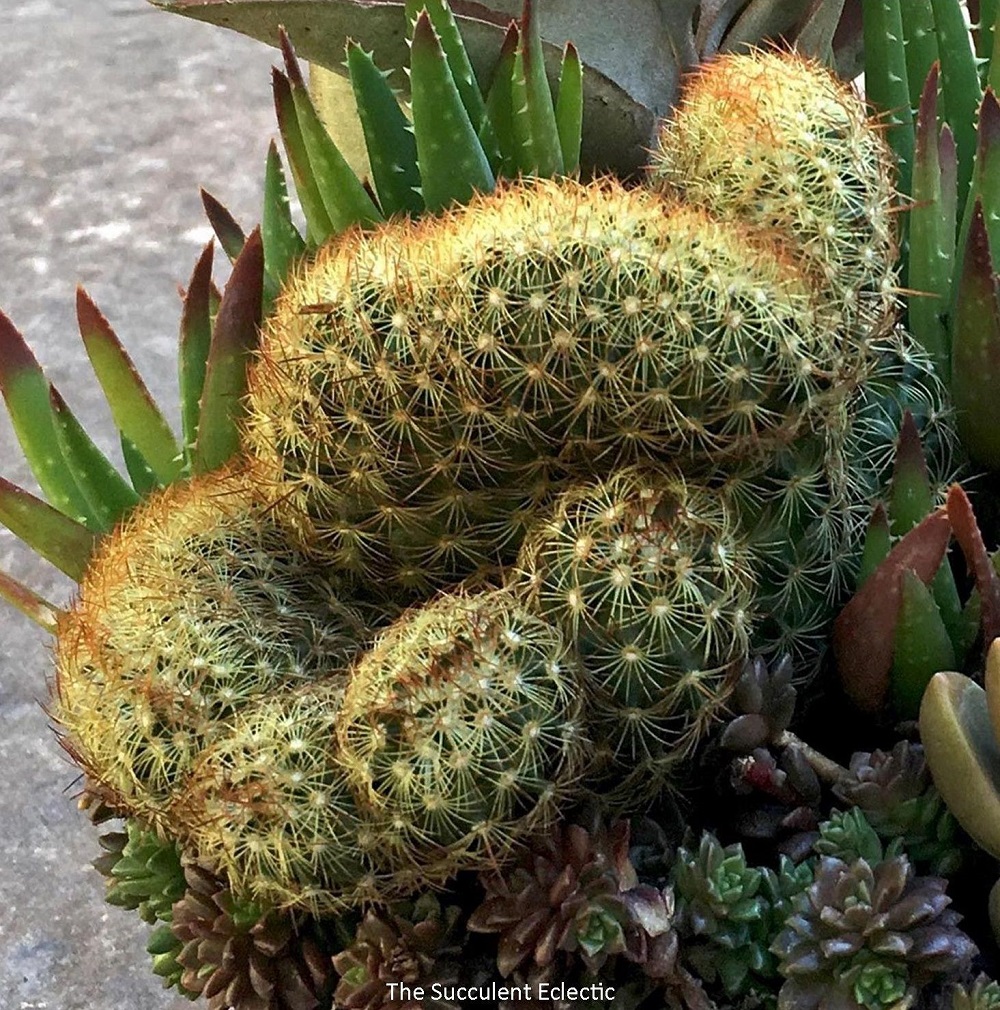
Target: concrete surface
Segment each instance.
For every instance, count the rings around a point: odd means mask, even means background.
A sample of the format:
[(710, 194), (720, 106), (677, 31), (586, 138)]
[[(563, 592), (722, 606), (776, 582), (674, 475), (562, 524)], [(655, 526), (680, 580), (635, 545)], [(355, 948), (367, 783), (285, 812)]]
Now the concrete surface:
[[(155, 394), (176, 421), (175, 345), (179, 315), (177, 285), (186, 282), (201, 245), (211, 236), (200, 211), (200, 183), (220, 197), (247, 226), (256, 223), (266, 142), (274, 131), (268, 84), (273, 51), (224, 31), (156, 12), (139, 0), (0, 0), (0, 306), (25, 333), (47, 372), (104, 450), (114, 450), (114, 432), (74, 329), (74, 287), (82, 282), (112, 321)], [(135, 915), (104, 905), (101, 878), (88, 864), (98, 853), (96, 833), (74, 806), (75, 771), (61, 753), (43, 711), (51, 662), (45, 635), (0, 602), (0, 1010), (175, 1010), (192, 1005), (164, 990), (150, 973), (144, 948), (147, 929)], [(0, 566), (57, 602), (67, 601), (71, 586), (5, 531), (0, 534)], [(33, 486), (5, 417), (0, 418), (0, 474), (24, 486)]]

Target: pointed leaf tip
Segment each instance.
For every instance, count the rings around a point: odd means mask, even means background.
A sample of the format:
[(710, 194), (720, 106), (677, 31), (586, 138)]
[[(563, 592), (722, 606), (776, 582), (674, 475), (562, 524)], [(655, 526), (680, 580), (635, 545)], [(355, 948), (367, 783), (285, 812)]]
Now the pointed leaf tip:
[(287, 75), (293, 88), (306, 88), (306, 83), (297, 57), (289, 36), (283, 24), (279, 28), (279, 43)]

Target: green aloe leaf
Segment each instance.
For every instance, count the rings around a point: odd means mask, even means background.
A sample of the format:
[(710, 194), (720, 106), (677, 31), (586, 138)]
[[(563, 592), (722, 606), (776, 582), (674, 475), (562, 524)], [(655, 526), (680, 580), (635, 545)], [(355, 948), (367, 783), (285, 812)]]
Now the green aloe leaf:
[(194, 269), (183, 300), (179, 347), (179, 382), (185, 459), (189, 467), (197, 436), (201, 401), (212, 334), (212, 274), (214, 254), (214, 244), (210, 242), (203, 251)]
[(932, 0), (905, 0), (901, 5), (901, 16), (904, 39), (908, 87), (911, 106), (917, 107), (920, 102), (924, 83), (933, 65), (939, 60), (938, 43)]
[(180, 477), (184, 463), (183, 454), (169, 426), (108, 322), (84, 290), (79, 288), (77, 294), (77, 316), (81, 335), (93, 368), (107, 400), (115, 423), (119, 430), (133, 442), (155, 473), (160, 484), (168, 484)]
[[(602, 6), (600, 17), (595, 17), (591, 6), (574, 4), (546, 5), (543, 44), (553, 79), (558, 72), (558, 60), (566, 40), (574, 40), (583, 58), (586, 135), (581, 162), (586, 170), (615, 171), (624, 176), (636, 175), (645, 163), (657, 119), (668, 112), (677, 96), (680, 73), (671, 36), (675, 0), (656, 5), (649, 0), (617, 0)], [(407, 64), (404, 0), (293, 0), (152, 0), (160, 8), (238, 31), (273, 46), (277, 43), (279, 27), (283, 25), (295, 41), (301, 58), (342, 74), (345, 43), (352, 38), (383, 66), (401, 67)], [(511, 0), (490, 0), (467, 6), (455, 4), (456, 20), (478, 81), (489, 81), (513, 10)], [(622, 45), (608, 45), (610, 39), (624, 40), (630, 59), (621, 59)]]
[(862, 549), (857, 585), (860, 589), (889, 553), (892, 541), (889, 522), (884, 505), (878, 502), (869, 521)]
[(1000, 304), (982, 203), (977, 199), (973, 209), (961, 272), (957, 279), (957, 294), (952, 325), (951, 386), (956, 412), (956, 423), (963, 443), (973, 460), (991, 469), (1000, 469), (1000, 418), (997, 413), (996, 389), (1000, 380)]
[(305, 251), (305, 243), (292, 219), (287, 186), (276, 143), (272, 140), (269, 146), (266, 160), (263, 208), (261, 226), (265, 274), (264, 300), (266, 316), (270, 306), (274, 301), (293, 264)]
[(951, 639), (942, 619), (931, 591), (912, 571), (902, 573), (901, 601), (894, 636), (893, 664), (891, 674), (893, 706), (897, 715), (907, 719), (916, 718), (919, 713), (921, 698), (932, 676), (939, 671), (954, 668), (956, 659)]
[(496, 133), (501, 154), (501, 158), (497, 171), (498, 176), (509, 178), (516, 176), (520, 159), (519, 141), (514, 126), (512, 80), (520, 36), (516, 22), (511, 22), (504, 38), (487, 98), (487, 113)]
[(355, 224), (370, 225), (384, 220), (365, 188), (348, 164), (319, 118), (287, 35), (282, 32), (281, 43), (287, 77), (301, 137), (317, 192), (329, 218), (333, 234), (339, 234)]
[(889, 496), (888, 513), (891, 524), (891, 534), (895, 537), (901, 537), (933, 511), (934, 501), (925, 458), (918, 431), (910, 411), (905, 411), (897, 447)]
[(50, 401), (57, 437), (62, 455), (87, 501), (101, 533), (108, 531), (139, 502), (139, 496), (102, 452), (95, 445), (55, 388), (50, 386)]
[(887, 139), (896, 156), (899, 176), (898, 185), (901, 192), (910, 194), (915, 137), (908, 83), (900, 0), (863, 0), (864, 42), (866, 56), (865, 83), (867, 98), (882, 111), (885, 118)]
[(963, 553), (968, 570), (972, 573), (981, 604), (981, 626), (985, 642), (991, 642), (1000, 635), (1000, 577), (994, 567), (986, 547), (969, 497), (959, 483), (949, 488), (946, 504), (949, 520), (956, 539)]
[(206, 190), (202, 188), (201, 195), (203, 207), (210, 224), (223, 250), (231, 262), (235, 262), (242, 250), (246, 237), (242, 228), (228, 209), (219, 200)]
[(194, 454), (194, 471), (200, 473), (220, 467), (239, 450), (238, 422), (245, 409), (243, 402), (250, 356), (257, 344), (262, 314), (262, 284), (264, 265), (261, 235), (258, 228), (249, 237), (229, 279), (215, 322), (205, 376), (197, 438)]
[(979, 108), (975, 158), (971, 183), (959, 237), (956, 273), (961, 274), (972, 215), (977, 199), (982, 203), (990, 248), (1000, 248), (1000, 104), (991, 89), (986, 91)]
[(495, 183), (488, 160), (471, 121), (463, 105), (440, 44), (427, 13), (422, 13), (415, 22), (413, 35), (411, 69), (412, 111), (417, 144), (422, 196), (428, 209), (436, 211), (455, 203), (468, 203), (475, 191), (491, 191)]
[(524, 149), (521, 159), (521, 168), (527, 174), (551, 177), (562, 173), (564, 169), (560, 139), (551, 92), (545, 70), (541, 39), (534, 2), (525, 0), (520, 26), (520, 42), (514, 66), (512, 82), (514, 125)]
[(579, 169), (583, 122), (583, 84), (582, 67), (578, 53), (573, 43), (567, 43), (564, 53), (555, 112), (560, 143), (564, 171), (568, 174), (576, 173)]
[[(976, 34), (976, 51), (979, 60), (990, 61), (994, 53), (996, 42), (996, 22), (1000, 12), (1000, 2), (996, 0), (979, 0), (979, 21)], [(987, 70), (992, 72), (992, 67), (987, 65)]]
[(0, 523), (28, 545), (39, 555), (77, 582), (82, 578), (96, 542), (96, 535), (80, 523), (3, 478), (0, 478)]
[(957, 161), (953, 137), (947, 124), (938, 131), (938, 68), (936, 64), (927, 77), (921, 97), (917, 122), (915, 157), (913, 175), (913, 206), (909, 214), (909, 264), (908, 286), (912, 293), (908, 301), (908, 319), (911, 332), (934, 360), (939, 374), (946, 379), (950, 373), (950, 335), (945, 316), (951, 301), (951, 288), (956, 256), (957, 186)]
[(163, 486), (150, 466), (136, 446), (123, 433), (119, 433), (123, 459), (133, 487), (140, 496), (146, 496)]
[(92, 514), (88, 502), (62, 457), (49, 396), (50, 384), (23, 337), (7, 316), (0, 312), (0, 391), (3, 395), (15, 434), (27, 461), (43, 493), (55, 508), (98, 529), (100, 524)]
[(387, 216), (399, 213), (418, 214), (425, 208), (420, 192), (420, 174), (417, 163), (417, 149), (412, 129), (382, 71), (377, 68), (371, 55), (352, 42), (347, 51), (349, 72), (363, 130), (374, 182), (383, 213)]
[(954, 0), (932, 0), (941, 69), (941, 77), (944, 100), (944, 115), (955, 138), (958, 161), (958, 188), (960, 205), (964, 205), (972, 176), (973, 161), (976, 149), (976, 112), (982, 97), (980, 83), (970, 36), (961, 6)]
[(54, 605), (4, 572), (0, 571), (0, 597), (45, 630), (52, 633), (56, 632), (57, 620), (62, 611)]

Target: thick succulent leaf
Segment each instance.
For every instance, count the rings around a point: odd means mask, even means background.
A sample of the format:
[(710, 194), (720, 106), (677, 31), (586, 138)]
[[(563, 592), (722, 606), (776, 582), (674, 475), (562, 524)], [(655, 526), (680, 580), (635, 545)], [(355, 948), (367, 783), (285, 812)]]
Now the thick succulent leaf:
[(976, 151), (972, 177), (958, 241), (956, 274), (961, 274), (964, 266), (964, 260), (972, 218), (977, 199), (982, 204), (990, 248), (1000, 248), (1000, 104), (992, 90), (987, 90), (980, 105), (977, 118)]
[(938, 66), (934, 65), (926, 79), (920, 101), (916, 130), (916, 143), (913, 176), (913, 206), (909, 214), (909, 271), (907, 284), (911, 292), (907, 307), (910, 331), (931, 356), (940, 375), (946, 379), (950, 373), (950, 336), (945, 317), (951, 298), (951, 287), (956, 254), (955, 233), (957, 217), (957, 162), (954, 142), (949, 126), (938, 129)]
[(276, 297), (292, 265), (305, 251), (305, 242), (293, 222), (285, 177), (276, 145), (272, 139), (267, 153), (264, 188), (264, 197), (261, 226), (265, 272), (265, 314)]
[(993, 53), (996, 40), (995, 28), (997, 19), (1000, 14), (1000, 2), (996, 0), (974, 0), (968, 4), (970, 12), (975, 14), (975, 39), (977, 56), (982, 60), (989, 60)]
[(183, 455), (169, 426), (108, 322), (84, 290), (80, 288), (77, 293), (77, 315), (81, 336), (98, 380), (103, 390), (117, 428), (134, 443), (164, 485), (179, 478), (183, 467)]
[(246, 237), (242, 228), (228, 209), (223, 203), (206, 190), (202, 188), (201, 193), (203, 208), (211, 226), (223, 250), (231, 262), (235, 262), (242, 250)]
[(162, 486), (155, 473), (136, 446), (124, 434), (119, 433), (123, 459), (133, 487), (140, 496), (148, 495)]
[(139, 496), (91, 439), (55, 388), (50, 386), (50, 399), (57, 436), (62, 456), (87, 500), (100, 532), (107, 532), (138, 503)]
[(209, 242), (196, 264), (183, 300), (178, 359), (181, 414), (185, 459), (190, 465), (191, 454), (197, 438), (200, 405), (212, 335), (211, 293), (214, 243)]
[(62, 611), (54, 605), (4, 572), (0, 571), (0, 597), (45, 630), (55, 633), (57, 620)]
[(96, 536), (83, 525), (34, 496), (3, 478), (0, 478), (0, 523), (22, 540), (38, 554), (74, 580), (81, 580), (96, 543)]
[(948, 514), (939, 508), (900, 540), (840, 613), (834, 624), (833, 643), (838, 671), (846, 693), (859, 708), (870, 713), (878, 713), (889, 695), (894, 633), (900, 608), (903, 572), (913, 571), (922, 582), (929, 584), (943, 561), (951, 532)]
[(923, 697), (920, 712), (920, 736), (936, 788), (963, 829), (981, 846), (995, 857), (1000, 858), (1000, 751), (990, 718), (985, 690), (970, 679), (956, 672), (941, 671), (933, 677)]
[(583, 121), (583, 84), (582, 67), (577, 49), (569, 42), (564, 53), (557, 100), (555, 111), (564, 171), (568, 174), (574, 174), (579, 168)]
[(487, 98), (487, 113), (498, 141), (501, 157), (497, 169), (498, 176), (510, 178), (517, 174), (520, 151), (518, 138), (514, 126), (513, 101), (513, 75), (520, 38), (519, 28), (512, 21), (504, 38)]
[(194, 461), (194, 472), (206, 472), (221, 466), (239, 450), (238, 422), (245, 408), (242, 399), (246, 389), (246, 371), (250, 356), (257, 343), (262, 310), (263, 249), (259, 228), (250, 235), (229, 279), (215, 322), (205, 376)]
[(439, 41), (427, 13), (422, 13), (415, 22), (411, 54), (412, 111), (421, 179), (421, 194), (428, 209), (439, 210), (453, 203), (468, 203), (475, 191), (491, 191), (495, 181), (485, 152), (461, 99)]
[(965, 558), (969, 570), (974, 577), (981, 604), (981, 623), (985, 642), (991, 642), (1000, 635), (1000, 577), (993, 565), (982, 536), (969, 498), (960, 485), (956, 484), (949, 489), (947, 501), (948, 516), (957, 541)]
[(315, 182), (316, 190), (328, 216), (333, 234), (338, 234), (355, 224), (374, 224), (384, 219), (363, 185), (351, 168), (319, 118), (287, 35), (282, 33), (281, 41), (285, 67), (295, 114), (309, 169)]
[[(601, 1), (599, 5), (570, 3), (546, 6), (542, 28), (546, 68), (553, 85), (558, 79), (563, 45), (570, 39), (578, 46), (584, 68), (585, 120), (588, 125), (582, 155), (584, 170), (614, 170), (630, 176), (644, 165), (657, 119), (671, 108), (677, 97), (679, 73), (671, 31), (676, 0), (616, 0), (612, 5)], [(236, 30), (272, 45), (278, 45), (278, 25), (285, 25), (302, 58), (343, 74), (344, 47), (349, 37), (373, 54), (378, 65), (398, 67), (408, 64), (404, 2), (361, 0), (152, 0), (160, 8)], [(478, 81), (489, 81), (509, 20), (520, 12), (521, 0), (492, 0), (488, 3), (453, 0), (452, 7)], [(685, 4), (689, 29), (694, 4)]]
[(863, 585), (878, 567), (888, 554), (891, 548), (892, 541), (889, 522), (884, 505), (880, 502), (876, 505), (867, 528), (862, 550), (857, 581), (857, 589)]
[(14, 432), (34, 476), (49, 502), (61, 512), (99, 528), (87, 501), (62, 456), (50, 401), (50, 384), (23, 337), (11, 321), (0, 311), (0, 389), (6, 404)]
[(532, 0), (525, 0), (521, 22), (520, 43), (514, 66), (513, 80), (514, 116), (515, 127), (525, 149), (521, 165), (524, 172), (550, 178), (563, 172), (563, 163), (560, 139), (552, 96), (545, 69), (541, 38), (535, 6)]
[(952, 329), (951, 368), (951, 388), (956, 411), (957, 427), (963, 443), (973, 460), (991, 469), (1000, 469), (1000, 421), (996, 391), (1000, 377), (1000, 301), (982, 204), (977, 200), (973, 210), (961, 273), (956, 277), (957, 291)]
[(797, 51), (822, 61), (832, 68), (836, 69), (836, 59), (834, 45), (837, 29), (842, 20), (844, 8), (844, 0), (814, 0), (799, 26), (795, 41)]
[(894, 470), (890, 488), (888, 512), (893, 536), (898, 537), (903, 535), (925, 518), (933, 510), (933, 497), (925, 457), (916, 425), (910, 412), (906, 411), (901, 429), (894, 462)]
[(864, 21), (864, 41), (866, 57), (865, 78), (866, 97), (880, 110), (886, 124), (886, 136), (897, 160), (900, 192), (911, 193), (912, 165), (915, 142), (914, 127), (907, 78), (906, 62), (900, 5), (903, 0), (869, 0), (863, 5)]
[(351, 43), (347, 52), (350, 77), (363, 130), (373, 179), (383, 213), (387, 216), (399, 213), (419, 214), (424, 206), (419, 190), (420, 184), (416, 143), (411, 127), (384, 75), (376, 66), (370, 54), (366, 53), (358, 45)]
[(918, 716), (922, 695), (932, 676), (939, 671), (953, 669), (956, 659), (951, 639), (939, 612), (932, 592), (912, 571), (903, 572), (900, 608), (895, 631), (891, 685), (894, 712), (901, 718), (913, 719)]
[(936, 32), (932, 0), (908, 0), (900, 5), (904, 40), (908, 87), (911, 105), (916, 108), (925, 89), (924, 84), (932, 67), (939, 59), (938, 41)]

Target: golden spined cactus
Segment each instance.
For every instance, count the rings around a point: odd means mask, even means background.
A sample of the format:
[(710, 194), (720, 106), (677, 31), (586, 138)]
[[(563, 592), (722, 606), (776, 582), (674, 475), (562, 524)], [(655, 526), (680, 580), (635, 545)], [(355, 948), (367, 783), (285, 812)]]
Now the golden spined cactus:
[(841, 354), (840, 335), (825, 324), (811, 280), (773, 238), (610, 180), (590, 183), (535, 181), (502, 189), (432, 220), (391, 222), (371, 233), (348, 235), (324, 248), (294, 279), (265, 329), (260, 356), (251, 374), (247, 442), (272, 473), (271, 497), (302, 537), (338, 569), (380, 582), (411, 598), (512, 560), (533, 514), (565, 484), (567, 473), (592, 473), (666, 453), (730, 453), (788, 436), (804, 406), (834, 395), (857, 368)]
[(352, 671), (338, 722), (341, 759), (352, 787), (380, 825), (378, 852), (396, 880), (408, 879), (411, 888), (439, 884), (461, 869), (485, 869), (504, 857), (513, 845), (546, 828), (575, 793), (585, 751), (581, 681), (574, 653), (558, 629), (527, 613), (503, 589), (468, 595), (449, 594), (408, 613), (387, 629)]
[(60, 622), (56, 647), (57, 676), (52, 711), (66, 746), (91, 778), (118, 797), (121, 809), (161, 825), (202, 750), (223, 731), (234, 714), (253, 699), (343, 670), (369, 637), (370, 613), (338, 599), (338, 587), (293, 549), (254, 494), (255, 479), (234, 471), (199, 478), (153, 494), (100, 544), (89, 565), (74, 606)]
[(663, 127), (650, 171), (653, 183), (727, 220), (740, 220), (781, 236), (793, 245), (827, 293), (851, 341), (863, 341), (886, 330), (895, 315), (896, 251), (892, 157), (876, 123), (868, 119), (858, 94), (819, 64), (792, 54), (758, 50), (748, 54), (720, 56), (691, 77), (676, 110)]
[(672, 472), (625, 468), (603, 481), (583, 483), (559, 497), (553, 515), (525, 540), (512, 586), (530, 610), (561, 627), (578, 645), (588, 687), (588, 725), (611, 783), (610, 801), (617, 808), (639, 805), (666, 786), (678, 762), (692, 750), (729, 694), (734, 666), (745, 658), (753, 617), (754, 560), (722, 498)]

